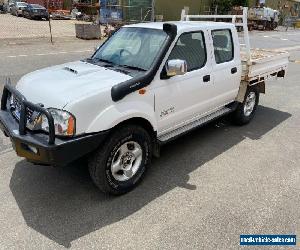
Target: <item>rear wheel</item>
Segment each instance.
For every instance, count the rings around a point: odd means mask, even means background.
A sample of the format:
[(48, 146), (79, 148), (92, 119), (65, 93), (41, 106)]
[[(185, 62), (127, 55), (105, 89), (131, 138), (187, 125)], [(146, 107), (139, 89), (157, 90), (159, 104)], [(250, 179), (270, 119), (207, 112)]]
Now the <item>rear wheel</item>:
[(127, 125), (120, 128), (111, 135), (106, 142), (89, 160), (89, 169), (91, 177), (99, 189), (105, 193), (108, 193), (116, 195), (120, 195), (130, 191), (141, 181), (149, 164), (150, 164), (152, 155), (152, 147), (151, 138), (145, 129), (141, 127), (133, 125)]
[(259, 92), (254, 88), (248, 88), (246, 92), (245, 97), (243, 103), (240, 103), (237, 108), (233, 114), (233, 122), (238, 125), (244, 125), (249, 123), (253, 118), (255, 114), (259, 101)]

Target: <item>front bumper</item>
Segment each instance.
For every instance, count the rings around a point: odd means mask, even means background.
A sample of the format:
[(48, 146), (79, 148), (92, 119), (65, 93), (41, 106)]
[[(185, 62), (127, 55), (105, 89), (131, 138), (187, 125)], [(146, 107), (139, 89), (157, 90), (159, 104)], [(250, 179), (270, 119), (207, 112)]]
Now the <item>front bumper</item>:
[(106, 131), (90, 134), (64, 139), (55, 137), (53, 143), (51, 141), (48, 134), (32, 132), (27, 129), (24, 132), (20, 127), (20, 123), (14, 118), (9, 110), (3, 110), (4, 102), (2, 99), (2, 106), (0, 112), (0, 128), (6, 136), (10, 137), (14, 149), (19, 157), (24, 157), (29, 161), (37, 164), (57, 166), (63, 166), (92, 152), (102, 144), (110, 131)]

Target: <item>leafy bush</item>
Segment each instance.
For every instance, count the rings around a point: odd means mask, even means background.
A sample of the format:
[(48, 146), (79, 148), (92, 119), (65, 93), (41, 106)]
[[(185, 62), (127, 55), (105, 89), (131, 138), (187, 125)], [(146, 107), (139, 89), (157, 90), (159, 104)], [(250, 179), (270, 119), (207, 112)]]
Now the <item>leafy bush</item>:
[(233, 6), (242, 6), (247, 7), (248, 5), (248, 0), (215, 0), (214, 3), (214, 5), (218, 5), (218, 13), (221, 14), (226, 14), (231, 10)]
[(240, 6), (247, 7), (249, 4), (248, 0), (231, 0), (232, 6)]

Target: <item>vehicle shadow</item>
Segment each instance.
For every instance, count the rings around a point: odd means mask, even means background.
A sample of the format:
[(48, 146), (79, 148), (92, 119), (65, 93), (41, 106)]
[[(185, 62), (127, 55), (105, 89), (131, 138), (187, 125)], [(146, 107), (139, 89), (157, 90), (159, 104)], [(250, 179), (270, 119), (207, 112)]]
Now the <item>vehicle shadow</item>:
[(103, 227), (119, 221), (131, 215), (152, 201), (177, 187), (181, 187), (194, 190), (198, 187), (188, 183), (190, 173), (242, 141), (246, 138), (257, 140), (291, 116), (287, 113), (263, 106), (259, 106), (256, 117), (249, 125), (242, 127), (232, 126), (225, 117), (174, 141), (162, 148), (161, 158), (155, 159), (143, 183), (132, 192), (120, 197), (107, 196), (98, 191), (91, 181), (85, 164), (78, 163), (62, 168), (35, 166), (23, 160), (17, 163), (13, 172), (10, 183), (10, 188), (28, 226), (57, 243), (67, 247), (71, 247), (71, 242)]

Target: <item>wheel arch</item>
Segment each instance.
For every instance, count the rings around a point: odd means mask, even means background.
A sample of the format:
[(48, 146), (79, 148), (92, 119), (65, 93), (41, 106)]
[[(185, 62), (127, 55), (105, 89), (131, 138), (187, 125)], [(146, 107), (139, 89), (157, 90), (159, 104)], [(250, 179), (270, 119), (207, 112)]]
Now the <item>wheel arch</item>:
[(133, 125), (137, 125), (145, 129), (151, 136), (151, 137), (155, 137), (157, 134), (157, 133), (152, 124), (147, 119), (140, 117), (134, 117), (124, 120), (116, 125), (113, 129), (117, 129), (122, 126), (133, 124)]
[(98, 131), (110, 130), (114, 129), (122, 125), (130, 123), (137, 124), (154, 133), (156, 133), (157, 129), (157, 123), (155, 118), (155, 114), (152, 108), (148, 105), (141, 105), (139, 106), (136, 104), (134, 109), (128, 110), (126, 106), (124, 107), (120, 107), (112, 106), (106, 109), (97, 116), (89, 126), (87, 129), (87, 133), (100, 132)]

